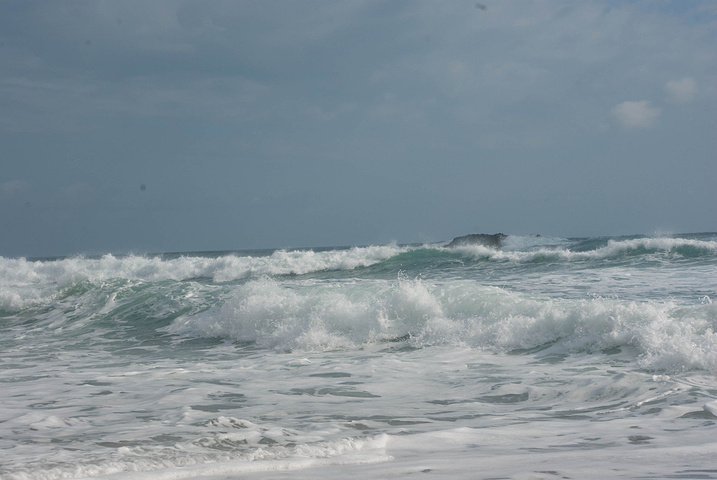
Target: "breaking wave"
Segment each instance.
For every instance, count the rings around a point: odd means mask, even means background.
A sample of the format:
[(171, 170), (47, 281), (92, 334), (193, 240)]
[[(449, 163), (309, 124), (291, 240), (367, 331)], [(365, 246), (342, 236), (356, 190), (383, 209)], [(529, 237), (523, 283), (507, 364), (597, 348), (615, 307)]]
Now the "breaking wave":
[(678, 306), (670, 302), (630, 302), (605, 298), (578, 300), (540, 298), (465, 281), (440, 284), (418, 280), (378, 281), (357, 283), (307, 284), (290, 288), (267, 278), (251, 281), (237, 288), (233, 296), (222, 305), (196, 315), (177, 318), (168, 328), (171, 333), (194, 337), (219, 337), (285, 351), (330, 351), (399, 343), (418, 348), (436, 345), (457, 345), (503, 352), (592, 353), (623, 347), (634, 348), (643, 368), (662, 371), (705, 369), (717, 372), (717, 305), (707, 299), (702, 304), (689, 307)]
[(580, 250), (563, 246), (554, 247), (544, 246), (527, 250), (515, 250), (510, 248), (511, 244), (509, 240), (505, 249), (498, 249), (477, 245), (470, 245), (455, 247), (456, 251), (479, 258), (487, 258), (500, 261), (527, 262), (539, 260), (560, 260), (564, 261), (614, 259), (644, 255), (667, 254), (687, 258), (692, 258), (704, 256), (714, 256), (717, 252), (717, 241), (708, 241), (692, 239), (661, 237), (655, 238), (642, 238), (623, 240), (608, 240), (606, 245), (598, 246), (588, 250)]
[(359, 247), (326, 251), (300, 250), (294, 251), (278, 250), (267, 256), (243, 256), (232, 254), (215, 257), (183, 256), (172, 259), (165, 259), (159, 256), (137, 256), (117, 257), (110, 254), (97, 258), (78, 257), (47, 261), (29, 261), (25, 259), (7, 259), (0, 256), (0, 311), (16, 311), (40, 302), (52, 300), (58, 290), (85, 282), (98, 283), (119, 279), (157, 282), (169, 280), (178, 281), (197, 279), (208, 279), (215, 282), (229, 282), (253, 277), (287, 275), (299, 275), (316, 272), (338, 270), (351, 270), (372, 265), (404, 252), (406, 247), (382, 246)]

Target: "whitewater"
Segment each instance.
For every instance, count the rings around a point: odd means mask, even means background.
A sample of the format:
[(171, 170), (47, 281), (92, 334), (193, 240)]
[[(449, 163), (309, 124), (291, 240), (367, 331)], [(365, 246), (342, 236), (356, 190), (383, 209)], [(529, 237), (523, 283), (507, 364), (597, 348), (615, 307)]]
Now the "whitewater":
[(676, 235), (576, 238), (507, 236), (501, 246), (431, 244), (27, 259), (0, 257), (0, 479), (8, 480), (81, 478), (124, 479), (508, 478), (512, 479), (601, 478), (717, 478), (717, 233)]

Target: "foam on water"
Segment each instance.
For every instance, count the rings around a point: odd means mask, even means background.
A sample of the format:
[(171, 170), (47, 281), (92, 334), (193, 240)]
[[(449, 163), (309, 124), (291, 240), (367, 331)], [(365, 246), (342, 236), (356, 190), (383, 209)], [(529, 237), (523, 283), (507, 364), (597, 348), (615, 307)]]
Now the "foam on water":
[[(454, 249), (479, 258), (488, 258), (499, 261), (528, 262), (539, 260), (556, 260), (569, 261), (616, 258), (633, 255), (641, 255), (653, 253), (672, 254), (677, 256), (686, 257), (717, 254), (717, 241), (710, 241), (691, 239), (663, 237), (622, 240), (609, 239), (605, 246), (585, 251), (574, 251), (562, 245), (545, 247), (544, 244), (552, 245), (556, 243), (556, 239), (545, 239), (538, 241), (531, 237), (508, 237), (505, 249), (497, 249), (479, 245), (463, 245)], [(526, 246), (533, 247), (525, 251)]]
[[(24, 470), (15, 471), (1, 477), (8, 480), (53, 480), (65, 478), (119, 478), (129, 480), (152, 479), (177, 479), (220, 474), (243, 474), (251, 472), (294, 470), (315, 466), (338, 465), (356, 465), (388, 461), (392, 458), (384, 453), (388, 436), (384, 434), (372, 436), (346, 438), (332, 441), (323, 441), (316, 439), (307, 441), (282, 429), (272, 432), (263, 431), (254, 423), (220, 416), (217, 422), (219, 429), (241, 429), (241, 433), (219, 431), (210, 437), (198, 439), (194, 445), (178, 445), (160, 448), (118, 446), (114, 452), (102, 459), (90, 459), (73, 464), (59, 462), (54, 465), (40, 462)], [(218, 451), (223, 453), (206, 453), (206, 449)]]
[(500, 351), (547, 349), (564, 353), (593, 352), (624, 346), (636, 347), (644, 368), (668, 371), (677, 371), (697, 368), (717, 372), (717, 304), (707, 302), (689, 307), (678, 306), (671, 302), (629, 302), (607, 298), (576, 300), (547, 299), (468, 282), (453, 282), (445, 285), (419, 280), (325, 283), (308, 282), (286, 286), (268, 278), (249, 282), (236, 288), (235, 292), (223, 305), (195, 315), (177, 318), (168, 329), (173, 334), (204, 337), (222, 337), (243, 342), (255, 342), (265, 347), (288, 351), (326, 351), (358, 348), (368, 344), (389, 342), (403, 339), (414, 347), (437, 345), (452, 345)]
[(173, 259), (164, 259), (158, 256), (137, 256), (117, 257), (109, 254), (97, 259), (79, 257), (50, 261), (30, 261), (23, 259), (0, 258), (0, 310), (17, 311), (39, 302), (51, 299), (58, 289), (66, 288), (86, 281), (97, 283), (115, 279), (138, 280), (155, 282), (167, 280), (180, 281), (199, 278), (211, 279), (215, 282), (225, 282), (266, 275), (299, 275), (314, 272), (334, 270), (349, 270), (374, 264), (403, 252), (407, 248), (392, 246), (373, 246), (338, 250), (322, 251), (303, 250), (293, 251), (278, 250), (265, 257), (227, 255), (214, 258), (183, 256)]
[(706, 257), (713, 260), (717, 252), (717, 241), (667, 237), (609, 240), (606, 245), (583, 251), (570, 250), (573, 243), (569, 240), (541, 237), (526, 237), (508, 236), (504, 250), (475, 245), (447, 249), (439, 246), (399, 247), (394, 245), (362, 247), (322, 251), (304, 250), (289, 251), (278, 250), (266, 256), (231, 254), (216, 257), (196, 256), (183, 256), (169, 259), (158, 256), (136, 256), (117, 257), (110, 254), (97, 258), (75, 257), (49, 261), (0, 258), (0, 311), (12, 312), (53, 300), (60, 290), (85, 282), (94, 284), (119, 279), (155, 282), (206, 279), (220, 283), (265, 276), (302, 275), (317, 272), (348, 271), (363, 267), (368, 267), (411, 252), (433, 252), (437, 254), (456, 252), (475, 259), (486, 259), (499, 262), (522, 263), (540, 261), (568, 261), (618, 259), (632, 256), (669, 255), (677, 258)]
[(541, 237), (507, 237), (502, 250), (476, 246), (448, 249), (440, 245), (267, 252), (80, 258), (40, 261), (0, 259), (0, 479), (105, 478), (110, 479), (261, 478), (361, 478), (474, 477), (476, 473), (497, 478), (669, 478), (717, 478), (714, 462), (714, 425), (717, 418), (717, 251), (714, 233), (683, 237), (560, 239)]
[(183, 256), (173, 259), (164, 259), (158, 256), (136, 256), (116, 257), (110, 254), (97, 259), (78, 257), (49, 261), (28, 261), (24, 259), (7, 259), (0, 256), (0, 265), (4, 273), (0, 278), (5, 285), (31, 284), (54, 282), (62, 286), (84, 280), (99, 281), (113, 278), (138, 279), (150, 281), (173, 280), (183, 280), (193, 278), (210, 278), (218, 282), (234, 280), (252, 276), (271, 275), (302, 274), (315, 271), (350, 269), (373, 264), (402, 252), (405, 248), (393, 246), (372, 246), (325, 251), (301, 250), (292, 251), (278, 250), (267, 256), (242, 256), (233, 254), (216, 257)]

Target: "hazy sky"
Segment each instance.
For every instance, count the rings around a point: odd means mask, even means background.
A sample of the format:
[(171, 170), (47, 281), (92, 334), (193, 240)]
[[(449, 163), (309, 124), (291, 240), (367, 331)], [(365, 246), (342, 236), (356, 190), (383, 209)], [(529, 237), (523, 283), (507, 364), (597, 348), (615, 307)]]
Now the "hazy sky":
[(25, 256), (373, 244), (436, 241), (476, 232), (572, 236), (717, 230), (717, 1), (675, 1), (377, 1), (47, 1), (0, 1), (0, 256)]

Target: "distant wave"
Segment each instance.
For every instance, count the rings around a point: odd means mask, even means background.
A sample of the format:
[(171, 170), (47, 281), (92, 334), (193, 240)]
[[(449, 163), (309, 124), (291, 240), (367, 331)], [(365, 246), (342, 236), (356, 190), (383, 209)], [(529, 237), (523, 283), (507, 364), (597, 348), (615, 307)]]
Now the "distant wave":
[(540, 260), (558, 260), (569, 261), (591, 259), (606, 259), (655, 253), (671, 253), (689, 258), (707, 255), (712, 256), (717, 254), (717, 241), (707, 241), (692, 239), (659, 237), (655, 238), (647, 238), (620, 240), (608, 240), (607, 244), (590, 250), (572, 250), (570, 246), (548, 247), (543, 247), (527, 250), (498, 249), (477, 245), (454, 247), (453, 250), (478, 258), (485, 258), (502, 261), (525, 262)]
[(173, 259), (165, 259), (154, 256), (137, 256), (117, 257), (109, 254), (97, 259), (78, 257), (47, 261), (30, 261), (23, 259), (7, 259), (0, 256), (0, 310), (17, 310), (36, 302), (48, 299), (59, 288), (64, 288), (84, 282), (101, 282), (116, 279), (150, 281), (154, 282), (169, 280), (179, 281), (203, 278), (218, 282), (226, 282), (254, 277), (282, 275), (300, 275), (315, 272), (337, 270), (351, 270), (372, 265), (404, 252), (407, 247), (381, 246), (358, 247), (325, 251), (299, 250), (294, 251), (278, 250), (268, 256), (242, 256), (231, 254), (213, 258), (193, 256), (183, 256)]
[[(414, 246), (372, 246), (318, 251), (310, 250), (278, 250), (267, 256), (253, 256), (237, 253), (213, 257), (185, 255), (172, 259), (166, 259), (158, 256), (129, 255), (125, 257), (108, 254), (98, 258), (74, 257), (56, 260), (40, 260), (32, 261), (0, 257), (0, 287), (52, 283), (60, 285), (67, 285), (86, 280), (101, 281), (116, 278), (153, 281), (205, 278), (221, 282), (265, 275), (300, 275), (319, 271), (350, 270), (373, 265), (401, 254), (408, 253), (408, 258), (439, 252), (457, 252), (477, 257), (520, 262), (542, 257), (566, 260), (610, 258), (626, 255), (666, 252), (686, 256), (713, 255), (717, 253), (717, 241), (708, 241), (678, 238), (643, 238), (624, 240), (608, 240), (607, 244), (590, 250), (573, 250), (570, 242), (562, 239), (536, 240), (532, 237), (510, 237), (504, 249), (473, 245), (448, 248), (434, 245)], [(558, 242), (559, 246), (542, 246)]]
[(588, 249), (580, 242), (554, 238), (509, 236), (503, 249), (472, 245), (449, 248), (438, 245), (410, 246), (387, 245), (316, 251), (312, 250), (278, 250), (267, 256), (229, 254), (213, 257), (188, 255), (170, 259), (154, 256), (131, 255), (124, 257), (106, 255), (99, 258), (74, 257), (56, 260), (32, 261), (0, 257), (0, 311), (18, 311), (30, 305), (49, 301), (62, 290), (86, 282), (95, 283), (118, 279), (153, 282), (204, 279), (218, 283), (268, 276), (297, 275), (334, 271), (347, 271), (365, 267), (382, 268), (389, 273), (400, 270), (408, 272), (409, 276), (419, 275), (427, 262), (440, 261), (448, 262), (457, 255), (479, 260), (519, 263), (625, 259), (654, 255), (667, 255), (678, 258), (714, 258), (717, 253), (717, 241), (667, 237), (606, 240)]
[(407, 250), (396, 246), (370, 246), (324, 251), (300, 250), (293, 251), (279, 250), (268, 256), (243, 256), (231, 254), (213, 258), (193, 256), (184, 256), (174, 259), (165, 259), (155, 256), (135, 256), (117, 257), (109, 254), (97, 259), (77, 257), (51, 261), (28, 261), (24, 259), (7, 259), (0, 257), (0, 268), (4, 273), (0, 275), (0, 285), (10, 285), (55, 282), (59, 284), (68, 284), (83, 280), (98, 281), (113, 278), (136, 279), (152, 281), (171, 280), (183, 280), (193, 278), (209, 278), (218, 282), (235, 280), (253, 276), (299, 274), (328, 270), (348, 270), (373, 264)]

